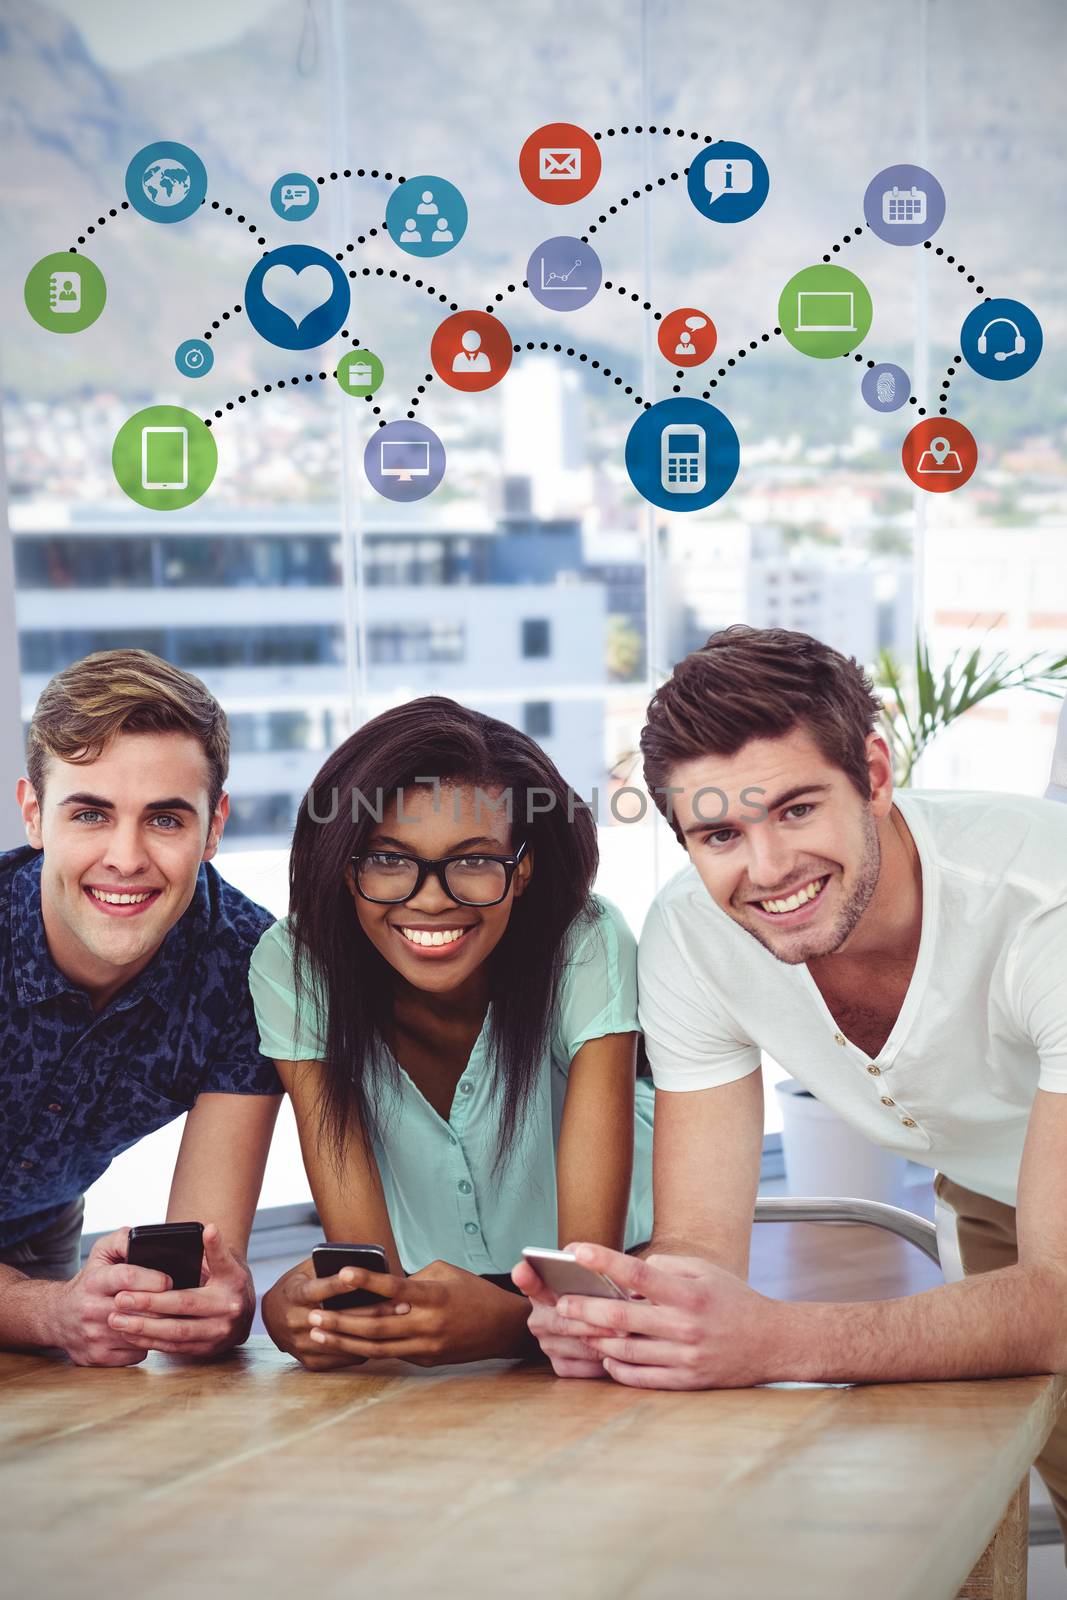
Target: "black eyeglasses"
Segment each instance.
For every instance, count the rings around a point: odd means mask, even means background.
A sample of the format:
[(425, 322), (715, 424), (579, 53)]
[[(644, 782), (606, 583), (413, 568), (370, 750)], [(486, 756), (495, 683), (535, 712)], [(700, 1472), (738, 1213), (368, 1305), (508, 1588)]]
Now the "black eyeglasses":
[(417, 894), (430, 874), (435, 875), (448, 896), (456, 903), (473, 906), (487, 906), (500, 903), (508, 894), (515, 871), (527, 851), (525, 840), (513, 855), (466, 854), (434, 859), (419, 858), (390, 851), (375, 851), (354, 855), (351, 859), (356, 867), (356, 887), (363, 899), (380, 904), (402, 904)]

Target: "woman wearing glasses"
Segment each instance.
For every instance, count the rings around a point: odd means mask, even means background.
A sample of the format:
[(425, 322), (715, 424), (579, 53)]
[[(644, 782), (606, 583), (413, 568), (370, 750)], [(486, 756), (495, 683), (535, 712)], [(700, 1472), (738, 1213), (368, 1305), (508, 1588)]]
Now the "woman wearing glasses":
[[(379, 1243), (390, 1261), (388, 1275), (346, 1268), (344, 1278), (317, 1279), (308, 1260), (284, 1276), (263, 1298), (264, 1321), (275, 1342), (311, 1368), (339, 1367), (379, 1355), (432, 1364), (536, 1353), (526, 1327), (530, 1303), (511, 1290), (509, 1274), (524, 1247), (590, 1239), (628, 1248), (650, 1237), (652, 1083), (635, 1077), (637, 1025), (634, 940), (618, 910), (590, 893), (598, 861), (595, 824), (541, 748), (514, 728), (440, 697), (427, 697), (386, 712), (361, 728), (325, 762), (299, 812), (290, 863), (290, 916), (266, 932), (252, 958), (251, 981), (264, 1053), (273, 1057), (293, 1104), (314, 1199), (327, 1241)], [(324, 1310), (324, 1300), (357, 1286), (385, 1297), (364, 1309)]]

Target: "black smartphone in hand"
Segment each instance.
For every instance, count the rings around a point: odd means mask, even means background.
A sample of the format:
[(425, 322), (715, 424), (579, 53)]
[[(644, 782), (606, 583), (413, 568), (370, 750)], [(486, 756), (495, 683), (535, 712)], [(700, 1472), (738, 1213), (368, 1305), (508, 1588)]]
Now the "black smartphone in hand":
[(129, 1264), (160, 1271), (171, 1277), (173, 1289), (200, 1288), (203, 1253), (203, 1225), (200, 1221), (136, 1226), (130, 1229), (127, 1259)]
[[(312, 1260), (316, 1278), (328, 1278), (336, 1275), (345, 1267), (355, 1267), (377, 1273), (388, 1273), (390, 1269), (384, 1249), (377, 1245), (324, 1243), (312, 1249)], [(323, 1308), (330, 1310), (345, 1310), (381, 1303), (386, 1297), (365, 1289), (357, 1288), (331, 1297), (323, 1302)]]

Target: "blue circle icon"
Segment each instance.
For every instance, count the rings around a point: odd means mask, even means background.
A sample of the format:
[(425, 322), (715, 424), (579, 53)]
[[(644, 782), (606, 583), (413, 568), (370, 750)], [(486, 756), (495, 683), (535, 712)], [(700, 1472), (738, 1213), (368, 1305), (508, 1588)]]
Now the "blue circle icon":
[(907, 403), (911, 392), (910, 379), (904, 369), (894, 363), (881, 363), (867, 369), (862, 379), (861, 390), (864, 400), (874, 410), (881, 413), (891, 413), (898, 410)]
[(459, 242), (466, 230), (468, 218), (467, 206), (459, 190), (445, 179), (429, 174), (405, 180), (391, 195), (386, 208), (386, 228), (392, 240), (409, 254), (420, 257), (431, 257), (444, 254)]
[(125, 175), (125, 189), (130, 204), (141, 216), (158, 223), (176, 223), (190, 217), (204, 201), (207, 191), (207, 176), (203, 161), (188, 147), (172, 141), (156, 141), (141, 149), (130, 161)]
[(245, 288), (244, 308), (255, 330), (266, 340), (285, 349), (304, 350), (322, 345), (337, 333), (347, 317), (350, 304), (350, 280), (335, 259), (319, 248), (302, 244), (293, 244), (269, 251), (251, 270)]
[(184, 376), (197, 379), (207, 374), (213, 366), (214, 356), (210, 345), (204, 340), (195, 338), (182, 341), (175, 353), (175, 364), (178, 371)]
[(699, 511), (722, 497), (733, 483), (739, 469), (740, 445), (735, 429), (723, 412), (700, 399), (679, 397), (661, 401), (642, 413), (630, 429), (625, 448), (625, 465), (636, 490), (647, 500), (663, 509), (673, 511)]
[(999, 298), (986, 301), (974, 308), (964, 321), (960, 336), (960, 348), (965, 360), (979, 375), (998, 381), (1005, 381), (1019, 377), (1030, 371), (1041, 354), (1043, 339), (1041, 325), (1029, 307), (1013, 299)]
[(530, 256), (526, 271), (527, 284), (530, 292), (538, 302), (554, 311), (572, 311), (588, 305), (600, 289), (602, 278), (601, 262), (594, 249), (577, 237), (558, 236), (547, 240), (536, 248)]
[(721, 141), (706, 148), (689, 167), (687, 182), (689, 196), (696, 209), (707, 218), (722, 223), (735, 223), (749, 219), (763, 206), (769, 191), (769, 174), (765, 163), (756, 151), (743, 143)]
[(898, 164), (881, 170), (869, 183), (864, 196), (864, 214), (867, 225), (882, 241), (899, 246), (915, 245), (932, 237), (942, 225), (946, 209), (946, 199), (942, 186), (932, 173), (918, 166)]
[(430, 428), (413, 421), (397, 421), (378, 428), (368, 441), (364, 453), (364, 468), (368, 481), (379, 494), (394, 501), (407, 502), (423, 499), (439, 486), (445, 472), (446, 454), (442, 442)]
[(270, 192), (270, 203), (275, 213), (284, 220), (294, 222), (306, 221), (315, 211), (319, 202), (319, 188), (315, 181), (306, 174), (292, 172), (283, 175), (274, 184)]

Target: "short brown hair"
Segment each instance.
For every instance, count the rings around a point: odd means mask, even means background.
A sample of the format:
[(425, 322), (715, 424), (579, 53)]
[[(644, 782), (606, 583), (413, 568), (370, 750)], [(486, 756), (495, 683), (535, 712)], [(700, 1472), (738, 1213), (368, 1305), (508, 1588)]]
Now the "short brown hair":
[(27, 735), (27, 772), (39, 801), (43, 796), (47, 757), (75, 763), (95, 761), (118, 734), (180, 732), (192, 735), (200, 744), (208, 763), (210, 814), (215, 811), (228, 773), (229, 733), (225, 712), (200, 680), (145, 650), (131, 648), (92, 653), (52, 677), (39, 697)]
[(801, 724), (810, 734), (825, 758), (844, 771), (863, 799), (871, 798), (866, 743), (882, 711), (871, 682), (858, 663), (806, 634), (778, 629), (756, 629), (739, 623), (711, 636), (703, 646), (683, 659), (651, 699), (640, 739), (646, 784), (659, 810), (667, 817), (681, 843), (685, 840), (665, 793), (672, 769), (681, 762), (709, 755), (733, 755), (752, 739), (783, 737)]

